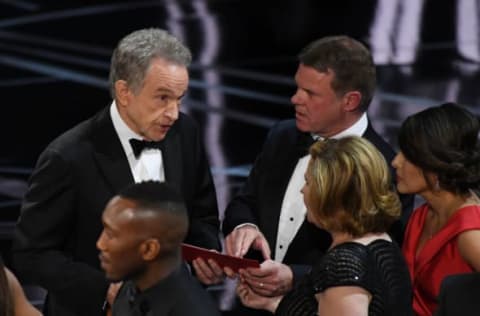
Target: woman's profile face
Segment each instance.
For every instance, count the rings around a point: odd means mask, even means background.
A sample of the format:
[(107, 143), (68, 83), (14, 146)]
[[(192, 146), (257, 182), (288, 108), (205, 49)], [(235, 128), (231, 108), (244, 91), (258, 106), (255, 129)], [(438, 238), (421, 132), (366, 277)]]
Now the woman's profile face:
[(429, 189), (428, 183), (426, 181), (422, 169), (418, 167), (412, 163), (404, 156), (402, 152), (399, 152), (396, 156), (392, 162), (392, 166), (395, 168), (396, 172), (397, 189), (399, 193), (408, 194), (420, 194), (425, 191)]
[(303, 187), (301, 190), (302, 195), (303, 193), (303, 198), (307, 211), (307, 220), (311, 223), (316, 224), (314, 220), (314, 217), (312, 213), (312, 204), (311, 197), (312, 183), (312, 179), (310, 179), (309, 171), (307, 168), (307, 170), (304, 177), (305, 178), (305, 182)]

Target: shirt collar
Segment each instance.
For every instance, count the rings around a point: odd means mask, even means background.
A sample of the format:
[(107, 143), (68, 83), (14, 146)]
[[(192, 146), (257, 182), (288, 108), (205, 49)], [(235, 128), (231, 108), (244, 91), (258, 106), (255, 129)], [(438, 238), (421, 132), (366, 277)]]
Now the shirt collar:
[(127, 156), (133, 155), (133, 151), (129, 142), (129, 139), (134, 138), (134, 139), (143, 140), (143, 137), (133, 131), (124, 121), (120, 115), (115, 101), (112, 101), (110, 108), (110, 114), (113, 124), (115, 130), (119, 138)]
[[(337, 134), (336, 134), (329, 138), (331, 138), (338, 139), (347, 136), (357, 136), (361, 137), (365, 132), (368, 126), (368, 121), (367, 114), (363, 113), (359, 120), (353, 124), (353, 125)], [(321, 136), (311, 133), (311, 135), (315, 140), (324, 139)]]

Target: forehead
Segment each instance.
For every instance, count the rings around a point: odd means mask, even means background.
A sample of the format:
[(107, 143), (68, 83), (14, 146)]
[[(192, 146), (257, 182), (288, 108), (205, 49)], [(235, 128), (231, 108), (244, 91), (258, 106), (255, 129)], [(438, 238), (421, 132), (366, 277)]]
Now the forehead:
[(170, 62), (165, 60), (161, 58), (154, 58), (151, 62), (145, 74), (145, 83), (156, 84), (163, 84), (167, 86), (178, 86), (182, 87), (187, 85), (189, 76), (186, 66)]
[(334, 75), (333, 71), (329, 70), (326, 72), (321, 72), (312, 67), (304, 65), (305, 64), (300, 64), (295, 75), (295, 80), (298, 85), (315, 87), (323, 84), (327, 84), (329, 85), (332, 80)]
[(128, 222), (133, 220), (134, 216), (134, 209), (136, 205), (133, 201), (119, 197), (114, 197), (107, 205), (103, 214), (103, 219), (106, 223), (110, 225), (123, 223)]

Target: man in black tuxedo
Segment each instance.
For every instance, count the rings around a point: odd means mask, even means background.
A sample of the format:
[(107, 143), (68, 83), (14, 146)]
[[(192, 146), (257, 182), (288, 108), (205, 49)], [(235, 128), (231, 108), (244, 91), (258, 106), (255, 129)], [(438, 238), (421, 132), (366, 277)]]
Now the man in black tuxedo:
[(28, 191), (24, 199), (14, 239), (14, 263), (18, 273), (24, 281), (37, 284), (47, 289), (46, 315), (87, 315), (91, 316), (104, 315), (102, 308), (109, 284), (100, 268), (98, 254), (95, 244), (102, 230), (101, 215), (108, 200), (128, 184), (149, 180), (166, 181), (182, 195), (187, 207), (190, 225), (186, 241), (207, 248), (219, 249), (218, 231), (219, 227), (217, 201), (209, 166), (196, 123), (188, 116), (179, 112), (180, 102), (186, 92), (189, 78), (187, 68), (191, 60), (191, 52), (175, 38), (163, 30), (155, 29), (145, 29), (131, 33), (120, 41), (112, 56), (110, 75), (111, 92), (114, 100), (110, 106), (65, 133), (52, 142), (40, 156), (30, 180)]
[[(291, 100), (295, 107), (295, 120), (282, 121), (272, 128), (243, 188), (227, 207), (223, 224), (226, 252), (231, 255), (244, 257), (250, 249), (260, 250), (264, 261), (259, 269), (247, 269), (242, 277), (256, 293), (267, 296), (276, 296), (288, 292), (298, 277), (306, 273), (310, 267), (329, 247), (331, 239), (327, 232), (316, 228), (305, 220), (306, 211), (300, 191), (304, 183), (304, 174), (309, 161), (308, 148), (316, 138), (339, 138), (346, 135), (363, 136), (374, 144), (383, 154), (388, 162), (394, 158), (394, 151), (373, 129), (367, 117), (366, 112), (373, 96), (376, 83), (375, 67), (370, 54), (366, 47), (354, 39), (344, 36), (324, 37), (309, 44), (299, 55), (299, 64), (295, 77), (297, 89)], [(199, 277), (206, 283), (214, 283), (220, 279), (221, 270), (213, 263), (198, 262), (200, 269)], [(405, 224), (413, 206), (413, 197), (403, 197), (403, 224)], [(401, 223), (392, 230), (393, 238), (400, 242), (403, 238)]]
[(186, 235), (188, 227), (188, 217), (184, 201), (173, 188), (164, 182), (147, 181), (130, 185), (110, 200), (103, 213), (102, 220), (104, 228), (97, 242), (97, 246), (100, 251), (101, 266), (110, 280), (123, 282), (113, 303), (112, 316), (159, 315), (191, 316), (189, 315), (219, 316), (220, 312), (208, 293), (190, 273), (182, 261), (181, 244)]

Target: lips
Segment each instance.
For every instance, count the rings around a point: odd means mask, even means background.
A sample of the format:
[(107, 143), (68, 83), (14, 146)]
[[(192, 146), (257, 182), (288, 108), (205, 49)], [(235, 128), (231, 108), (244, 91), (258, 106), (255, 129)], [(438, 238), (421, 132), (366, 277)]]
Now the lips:
[(99, 257), (100, 263), (102, 267), (102, 268), (106, 265), (108, 264), (108, 260), (106, 260), (104, 255), (101, 252), (98, 257)]

